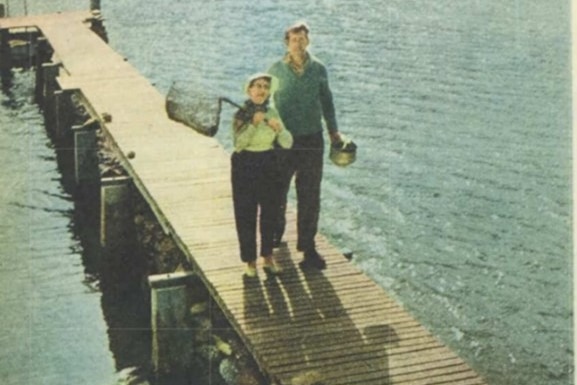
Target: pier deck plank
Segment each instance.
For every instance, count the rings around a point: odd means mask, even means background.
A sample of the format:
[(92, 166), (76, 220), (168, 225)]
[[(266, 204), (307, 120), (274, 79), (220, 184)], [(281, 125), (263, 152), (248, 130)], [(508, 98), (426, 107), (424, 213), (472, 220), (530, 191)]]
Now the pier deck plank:
[(147, 201), (156, 208), (155, 212), (188, 257), (237, 332), (252, 353), (260, 367), (278, 384), (295, 384), (307, 375), (332, 385), (375, 384), (441, 384), (480, 385), (486, 383), (467, 364), (437, 339), (368, 277), (361, 272), (320, 234), (317, 239), (319, 250), (327, 259), (328, 269), (322, 272), (303, 272), (297, 267), (301, 256), (296, 250), (295, 211), (289, 210), (285, 245), (274, 252), (285, 272), (279, 278), (267, 279), (261, 269), (258, 279), (243, 279), (235, 232), (230, 181), (229, 155), (215, 139), (205, 137), (166, 117), (163, 96), (122, 57), (91, 32), (83, 22), (90, 14), (79, 12), (0, 20), (0, 29), (33, 26), (41, 30), (55, 50), (55, 56), (61, 63), (59, 82), (63, 88), (80, 89), (96, 114), (109, 113), (113, 119), (104, 128), (122, 154), (135, 151), (135, 158), (123, 160), (125, 167)]

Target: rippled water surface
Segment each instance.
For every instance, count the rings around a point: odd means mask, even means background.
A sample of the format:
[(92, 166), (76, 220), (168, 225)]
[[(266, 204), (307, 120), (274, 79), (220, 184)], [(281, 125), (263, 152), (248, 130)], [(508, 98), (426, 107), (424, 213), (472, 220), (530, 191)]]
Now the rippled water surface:
[[(355, 252), (355, 263), (406, 306), (423, 323), (462, 356), (493, 385), (573, 385), (571, 215), (570, 7), (567, 1), (414, 1), (272, 1), (105, 1), (101, 1), (111, 45), (164, 93), (173, 81), (201, 81), (223, 95), (242, 101), (241, 85), (248, 74), (265, 69), (283, 53), (282, 30), (296, 19), (305, 19), (312, 27), (312, 52), (328, 65), (341, 131), (351, 135), (359, 146), (358, 162), (345, 170), (326, 163), (323, 190), (322, 232), (340, 247)], [(45, 146), (31, 152), (22, 148), (47, 139), (31, 137), (30, 120), (41, 126), (31, 107), (1, 109), (4, 173), (3, 208), (15, 224), (4, 222), (2, 236), (5, 241), (19, 239), (1, 266), (25, 266), (3, 281), (3, 302), (16, 300), (18, 284), (32, 296), (35, 279), (47, 282), (55, 273), (78, 283), (78, 259), (72, 258), (54, 273), (48, 261), (63, 261), (76, 242), (64, 239), (53, 230), (69, 224), (70, 200), (38, 178), (56, 178), (51, 161), (39, 160), (53, 155)], [(84, 9), (84, 1), (28, 2), (29, 12), (43, 12), (48, 7)], [(40, 322), (29, 313), (53, 294), (49, 289), (19, 310), (24, 318), (12, 317), (12, 322)], [(22, 263), (21, 247), (49, 254), (42, 269), (29, 267), (33, 257)], [(81, 316), (96, 322), (72, 321), (80, 328), (101, 328), (97, 306)], [(107, 356), (92, 352), (89, 343), (77, 345), (77, 356), (92, 357), (106, 367)], [(233, 112), (225, 110), (218, 138), (227, 148), (231, 147), (227, 118)], [(82, 304), (68, 301), (59, 308), (88, 306), (91, 296), (83, 294)], [(80, 365), (79, 371), (89, 376), (94, 367)], [(30, 242), (30, 233), (43, 235)], [(47, 341), (51, 333), (39, 333)], [(46, 364), (41, 357), (33, 365)], [(3, 129), (10, 122), (11, 134)]]
[(33, 88), (33, 74), (16, 75), (10, 94), (0, 94), (0, 155), (2, 162), (0, 208), (2, 221), (0, 235), (0, 340), (2, 344), (0, 351), (0, 379), (2, 384), (81, 384), (112, 383), (114, 368), (108, 347), (107, 328), (102, 316), (100, 293), (92, 287), (82, 257), (82, 246), (73, 231), (74, 204), (69, 194), (64, 192), (56, 162), (56, 155), (45, 132), (42, 117), (31, 100)]

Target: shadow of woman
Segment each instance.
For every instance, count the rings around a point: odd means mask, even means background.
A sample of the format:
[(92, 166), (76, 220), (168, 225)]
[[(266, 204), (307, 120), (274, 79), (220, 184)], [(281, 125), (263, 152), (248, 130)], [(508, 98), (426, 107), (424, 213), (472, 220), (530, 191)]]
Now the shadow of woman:
[(256, 278), (251, 278), (244, 276), (242, 277), (243, 283), (243, 310), (245, 322), (248, 327), (258, 328), (262, 324), (262, 320), (268, 319), (269, 315), (269, 311), (263, 292), (261, 282)]

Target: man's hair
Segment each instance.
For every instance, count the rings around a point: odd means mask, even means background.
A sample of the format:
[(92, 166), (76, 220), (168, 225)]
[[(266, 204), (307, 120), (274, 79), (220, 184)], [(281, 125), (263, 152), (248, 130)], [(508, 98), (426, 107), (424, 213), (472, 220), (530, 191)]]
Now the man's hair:
[(289, 27), (285, 30), (285, 41), (288, 41), (290, 32), (291, 33), (298, 33), (304, 31), (308, 39), (309, 29), (309, 27), (303, 22), (298, 22)]

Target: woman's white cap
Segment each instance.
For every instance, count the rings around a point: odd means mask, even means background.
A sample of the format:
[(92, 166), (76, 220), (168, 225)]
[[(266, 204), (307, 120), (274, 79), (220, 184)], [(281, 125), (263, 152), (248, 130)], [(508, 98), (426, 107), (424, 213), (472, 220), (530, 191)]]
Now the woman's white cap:
[(248, 78), (245, 84), (244, 89), (245, 93), (248, 92), (249, 87), (251, 83), (258, 79), (265, 78), (263, 79), (268, 79), (270, 82), (270, 92), (271, 94), (275, 92), (278, 88), (279, 83), (277, 78), (273, 76), (270, 74), (264, 72), (260, 72), (252, 75)]

